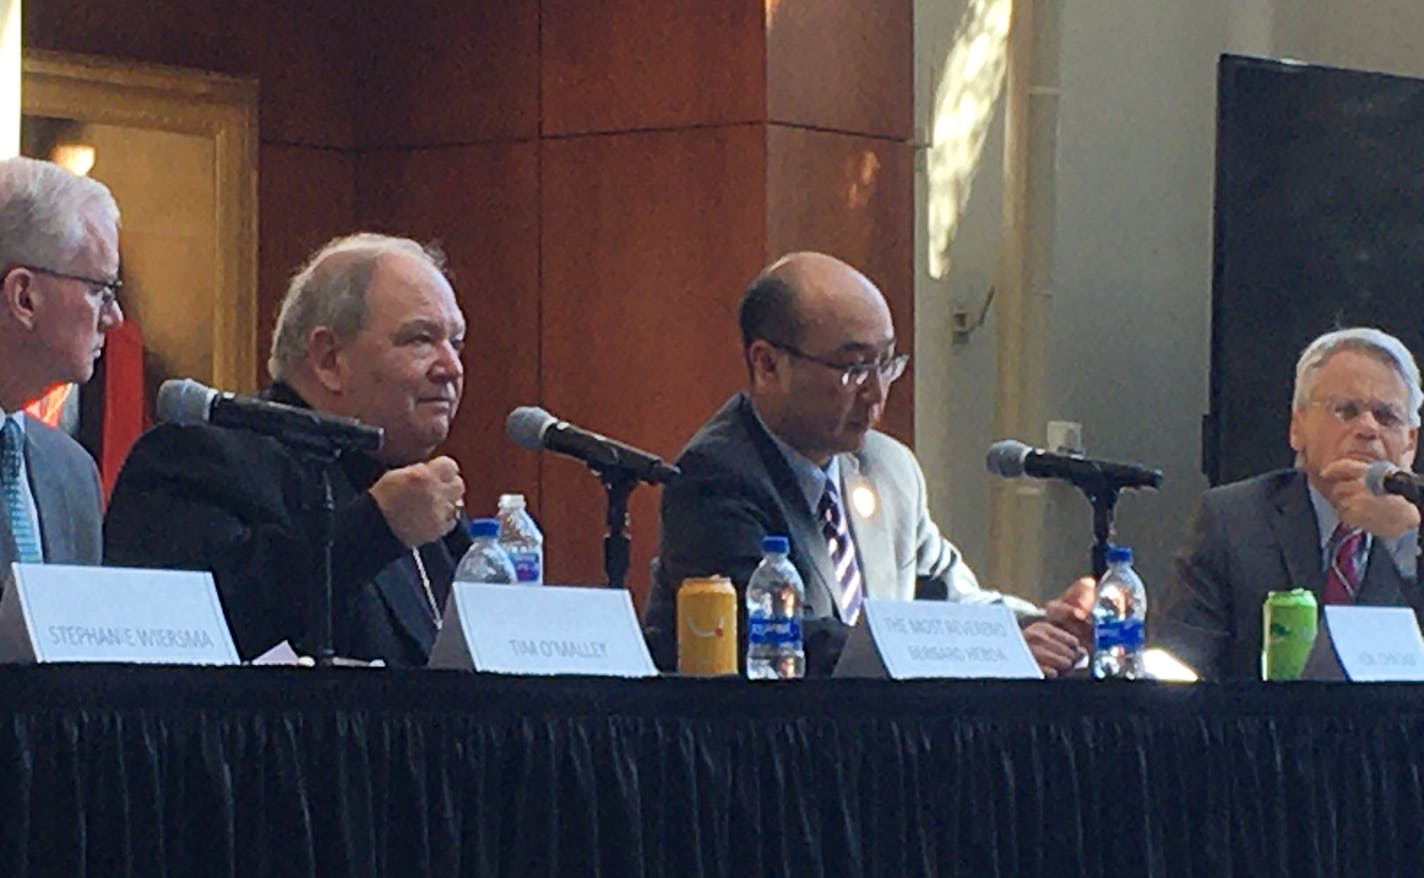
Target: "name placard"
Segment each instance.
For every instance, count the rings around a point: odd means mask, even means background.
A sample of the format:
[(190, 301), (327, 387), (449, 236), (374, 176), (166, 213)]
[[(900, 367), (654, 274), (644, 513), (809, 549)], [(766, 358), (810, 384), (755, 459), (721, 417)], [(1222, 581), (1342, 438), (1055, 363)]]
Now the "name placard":
[(895, 679), (938, 678), (1004, 678), (1041, 679), (1042, 673), (1027, 646), (1013, 612), (1004, 605), (973, 605), (944, 601), (898, 601), (865, 599), (864, 614), (868, 629), (888, 675)]
[(1328, 606), (1324, 608), (1325, 625), (1320, 637), (1328, 636), (1348, 680), (1356, 682), (1424, 681), (1424, 642), (1414, 612), (1408, 607), (1357, 606)]
[(0, 662), (101, 662), (223, 665), (239, 663), (210, 572), (14, 563), (0, 601)]
[(472, 669), (485, 672), (531, 675), (575, 675), (650, 677), (657, 675), (626, 589), (454, 583), (441, 630), (430, 655), (430, 667)]

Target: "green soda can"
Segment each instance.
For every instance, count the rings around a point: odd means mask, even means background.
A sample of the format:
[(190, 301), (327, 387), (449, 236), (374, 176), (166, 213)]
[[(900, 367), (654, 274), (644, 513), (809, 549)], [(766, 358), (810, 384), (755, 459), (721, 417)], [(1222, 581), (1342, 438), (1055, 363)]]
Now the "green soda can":
[(1318, 613), (1316, 597), (1310, 590), (1297, 588), (1289, 591), (1273, 591), (1268, 593), (1263, 609), (1262, 677), (1266, 680), (1286, 681), (1296, 680), (1300, 677), (1317, 635)]

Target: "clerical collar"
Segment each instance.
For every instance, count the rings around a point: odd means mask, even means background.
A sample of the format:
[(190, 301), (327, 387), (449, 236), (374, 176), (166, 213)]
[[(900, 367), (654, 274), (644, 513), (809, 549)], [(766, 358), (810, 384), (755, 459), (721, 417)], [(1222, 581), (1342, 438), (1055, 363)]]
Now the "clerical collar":
[[(381, 477), (390, 467), (373, 457), (361, 452), (346, 452), (340, 459), (340, 465), (352, 483), (362, 489), (368, 487)], [(314, 409), (294, 388), (284, 382), (276, 381), (258, 393), (259, 398), (287, 405), (309, 409)]]

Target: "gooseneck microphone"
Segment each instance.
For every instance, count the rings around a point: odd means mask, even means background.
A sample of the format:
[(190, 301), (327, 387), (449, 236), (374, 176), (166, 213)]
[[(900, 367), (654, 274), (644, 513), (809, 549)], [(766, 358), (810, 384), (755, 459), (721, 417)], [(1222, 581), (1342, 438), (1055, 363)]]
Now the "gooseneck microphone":
[(532, 450), (550, 450), (578, 459), (597, 471), (614, 470), (624, 472), (638, 480), (654, 484), (665, 482), (679, 474), (677, 467), (666, 463), (657, 456), (593, 432), (576, 427), (554, 416), (541, 407), (520, 406), (509, 413), (506, 423), (506, 435), (519, 446)]
[(1366, 470), (1364, 480), (1366, 486), (1374, 495), (1398, 495), (1417, 505), (1424, 505), (1424, 478), (1416, 474), (1409, 472), (1386, 460), (1379, 460), (1370, 464)]
[(1081, 488), (1105, 487), (1114, 489), (1127, 488), (1159, 487), (1162, 480), (1162, 472), (1134, 463), (1124, 463), (1092, 459), (1079, 454), (1065, 454), (1036, 449), (1016, 440), (1006, 439), (994, 443), (988, 450), (986, 464), (989, 473), (1004, 477), (1025, 476), (1065, 480)]
[(383, 430), (353, 419), (320, 413), (313, 410), (220, 391), (191, 379), (176, 379), (163, 382), (157, 395), (156, 412), (161, 421), (179, 424), (208, 423), (216, 426), (246, 430), (275, 438), (288, 444), (314, 449), (373, 452), (380, 448), (383, 440)]

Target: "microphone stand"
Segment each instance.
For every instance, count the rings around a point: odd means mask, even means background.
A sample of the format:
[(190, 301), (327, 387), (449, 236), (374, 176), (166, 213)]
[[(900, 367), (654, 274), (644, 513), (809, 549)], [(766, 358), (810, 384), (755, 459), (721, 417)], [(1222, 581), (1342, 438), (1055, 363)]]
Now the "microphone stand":
[(1096, 579), (1101, 579), (1107, 568), (1106, 555), (1110, 540), (1114, 530), (1114, 512), (1121, 488), (1102, 477), (1075, 484), (1083, 493), (1093, 507), (1093, 525), (1094, 539), (1090, 557), (1093, 574)]
[(627, 531), (629, 519), (628, 506), (629, 497), (640, 481), (628, 469), (615, 466), (604, 467), (590, 465), (598, 477), (606, 493), (606, 521), (607, 530), (604, 540), (604, 567), (608, 588), (627, 589), (627, 572), (630, 566), (631, 538)]
[(307, 631), (315, 631), (315, 642), (310, 644), (317, 666), (330, 667), (336, 665), (333, 623), (333, 558), (335, 515), (335, 506), (332, 489), (331, 468), (340, 458), (343, 449), (333, 445), (323, 446), (318, 443), (293, 444), (293, 449), (302, 460), (309, 474), (319, 481), (320, 496), (314, 507), (317, 514), (318, 536), (321, 546), (321, 574), (317, 578), (308, 610)]
[(317, 535), (321, 545), (321, 571), (314, 584), (307, 615), (307, 630), (314, 633), (315, 642), (310, 642), (312, 635), (307, 637), (316, 665), (320, 667), (334, 667), (342, 664), (344, 660), (337, 657), (334, 641), (334, 605), (333, 560), (336, 510), (332, 488), (331, 470), (347, 450), (361, 450), (361, 438), (333, 434), (320, 436), (315, 435), (287, 436), (281, 440), (302, 462), (311, 478), (319, 484), (320, 494), (313, 503), (309, 496), (308, 502), (317, 515)]

